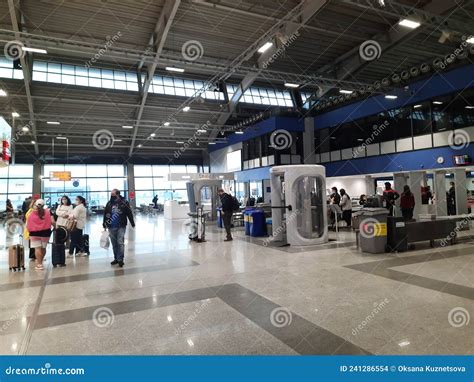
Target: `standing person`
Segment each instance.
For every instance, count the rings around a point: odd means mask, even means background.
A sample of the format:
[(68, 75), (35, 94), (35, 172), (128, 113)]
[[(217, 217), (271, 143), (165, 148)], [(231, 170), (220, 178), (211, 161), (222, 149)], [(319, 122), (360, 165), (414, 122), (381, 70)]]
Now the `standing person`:
[(385, 205), (389, 212), (389, 216), (393, 216), (394, 212), (395, 201), (400, 197), (399, 193), (396, 190), (392, 189), (391, 184), (390, 182), (385, 182), (385, 189), (383, 192), (383, 197), (385, 204)]
[(233, 199), (231, 195), (227, 193), (221, 188), (217, 191), (221, 201), (221, 214), (224, 225), (226, 232), (226, 239), (223, 241), (233, 241), (231, 230), (232, 218), (234, 208), (233, 204)]
[(29, 232), (30, 242), (31, 247), (35, 248), (36, 264), (35, 270), (43, 270), (43, 260), (45, 256), (47, 246), (51, 232), (51, 227), (54, 223), (49, 210), (45, 207), (45, 203), (43, 199), (39, 199), (35, 201), (32, 211), (29, 215), (27, 221), (27, 228)]
[(413, 218), (413, 212), (415, 205), (415, 198), (408, 185), (405, 185), (402, 193), (400, 199), (400, 206), (402, 214), (404, 220), (412, 220)]
[(330, 196), (330, 198), (331, 204), (335, 204), (340, 205), (341, 197), (338, 191), (337, 187), (332, 187), (331, 189), (332, 193)]
[(12, 204), (10, 199), (7, 199), (6, 202), (6, 218), (9, 219), (13, 217), (14, 215), (14, 208)]
[(85, 199), (81, 196), (77, 196), (75, 200), (75, 206), (72, 210), (66, 217), (74, 222), (74, 226), (71, 232), (71, 242), (69, 248), (69, 256), (73, 256), (75, 251), (77, 256), (88, 256), (88, 253), (85, 253), (83, 249), (83, 245), (82, 241), (83, 231), (86, 221), (87, 215), (86, 203)]
[(26, 214), (31, 207), (32, 209), (32, 205), (31, 205), (33, 198), (30, 196), (28, 196), (24, 201), (22, 205), (22, 211), (24, 218), (26, 215)]
[(447, 193), (447, 209), (448, 215), (456, 215), (456, 204), (455, 187), (455, 183), (451, 181), (450, 183), (450, 187)]
[(344, 189), (340, 188), (340, 193), (341, 197), (340, 206), (342, 210), (342, 217), (346, 223), (347, 227), (351, 227), (352, 208), (352, 204), (350, 196), (346, 193)]
[(120, 195), (120, 191), (114, 188), (111, 192), (111, 197), (104, 210), (103, 227), (109, 230), (109, 236), (113, 247), (114, 259), (111, 263), (111, 265), (119, 264), (119, 267), (123, 267), (124, 263), (124, 240), (128, 218), (128, 220), (134, 229), (135, 224), (132, 212), (128, 201)]
[(23, 234), (23, 239), (28, 241), (29, 251), (29, 256), (30, 260), (34, 260), (36, 259), (35, 250), (31, 245), (30, 235), (27, 226), (27, 221), (33, 210), (33, 205), (34, 207), (35, 200), (29, 197), (30, 203), (24, 215), (24, 220), (25, 222)]
[(57, 217), (56, 222), (58, 226), (62, 226), (64, 227), (67, 225), (68, 215), (72, 213), (73, 209), (71, 201), (69, 197), (65, 195), (64, 194), (60, 200), (61, 204), (56, 208), (56, 212), (55, 212)]
[(159, 208), (158, 207), (158, 195), (155, 195), (152, 200), (154, 210), (155, 209)]
[(361, 194), (359, 200), (359, 205), (363, 206), (364, 207), (366, 206), (367, 202), (367, 196), (365, 194)]
[(430, 200), (434, 199), (431, 191), (430, 186), (426, 186), (421, 188), (421, 198), (422, 204), (430, 204)]

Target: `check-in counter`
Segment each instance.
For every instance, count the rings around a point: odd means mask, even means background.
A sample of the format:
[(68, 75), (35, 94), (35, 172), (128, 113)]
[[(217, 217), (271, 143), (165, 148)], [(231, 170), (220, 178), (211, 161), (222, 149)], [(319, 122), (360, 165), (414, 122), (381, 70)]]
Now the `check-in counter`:
[(165, 219), (173, 220), (186, 219), (188, 218), (188, 213), (190, 212), (189, 205), (190, 204), (179, 203), (178, 201), (174, 200), (169, 200), (164, 202), (164, 215)]

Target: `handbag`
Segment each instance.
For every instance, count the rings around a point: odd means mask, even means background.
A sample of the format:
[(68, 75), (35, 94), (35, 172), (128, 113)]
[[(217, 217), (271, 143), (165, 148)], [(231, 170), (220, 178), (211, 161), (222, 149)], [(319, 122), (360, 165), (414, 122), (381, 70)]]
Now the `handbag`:
[(110, 245), (109, 232), (106, 230), (102, 232), (100, 239), (100, 247), (104, 249), (108, 249)]
[(66, 229), (70, 232), (77, 228), (76, 227), (77, 223), (76, 220), (70, 219), (68, 219), (66, 223)]

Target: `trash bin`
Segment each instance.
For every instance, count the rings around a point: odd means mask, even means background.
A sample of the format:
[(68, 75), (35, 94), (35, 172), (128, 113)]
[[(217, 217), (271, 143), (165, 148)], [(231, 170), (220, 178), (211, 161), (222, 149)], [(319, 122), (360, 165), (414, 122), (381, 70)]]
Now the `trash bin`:
[(360, 246), (363, 252), (372, 253), (385, 253), (387, 244), (387, 220), (388, 210), (384, 208), (365, 208), (361, 210), (364, 213), (360, 216), (359, 235)]
[(272, 236), (272, 218), (266, 218), (266, 230), (267, 236)]
[(217, 211), (217, 226), (218, 228), (222, 228), (224, 227), (222, 217), (222, 210), (220, 207), (216, 209)]
[(244, 225), (245, 231), (245, 235), (250, 235), (250, 213), (254, 210), (252, 209), (246, 209), (243, 213)]
[(257, 237), (266, 236), (266, 221), (265, 214), (263, 210), (253, 210), (255, 211), (251, 211), (250, 215), (249, 226), (250, 224), (249, 230), (250, 228), (250, 236)]

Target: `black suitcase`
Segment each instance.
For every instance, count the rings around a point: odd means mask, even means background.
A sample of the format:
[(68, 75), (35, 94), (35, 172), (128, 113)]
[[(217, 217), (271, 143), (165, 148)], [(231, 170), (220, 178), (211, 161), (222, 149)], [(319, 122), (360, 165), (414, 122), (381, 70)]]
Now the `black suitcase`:
[(82, 242), (83, 252), (88, 254), (89, 255), (90, 255), (89, 242), (89, 235), (87, 234), (83, 234), (82, 238)]
[(53, 243), (52, 246), (52, 261), (53, 267), (61, 266), (65, 266), (66, 264), (65, 252), (66, 248), (65, 249), (65, 244), (62, 243), (58, 244), (59, 243)]

